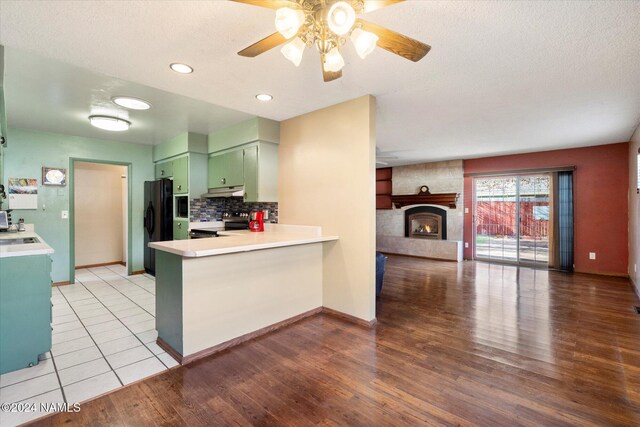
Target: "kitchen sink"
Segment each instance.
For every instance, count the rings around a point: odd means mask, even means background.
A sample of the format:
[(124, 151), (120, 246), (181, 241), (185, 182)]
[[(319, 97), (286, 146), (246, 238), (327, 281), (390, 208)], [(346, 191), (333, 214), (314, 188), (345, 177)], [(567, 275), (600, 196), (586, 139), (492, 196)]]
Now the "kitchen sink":
[(0, 246), (11, 245), (17, 245), (26, 244), (39, 243), (38, 239), (34, 237), (28, 237), (26, 238), (20, 238), (4, 239), (0, 239)]

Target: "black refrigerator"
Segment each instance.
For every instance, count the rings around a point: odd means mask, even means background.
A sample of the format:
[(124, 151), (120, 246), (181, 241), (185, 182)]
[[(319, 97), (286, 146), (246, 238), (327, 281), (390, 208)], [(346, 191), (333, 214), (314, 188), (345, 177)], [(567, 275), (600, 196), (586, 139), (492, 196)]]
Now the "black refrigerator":
[(172, 181), (167, 179), (152, 181), (146, 181), (144, 184), (144, 204), (145, 208), (144, 225), (144, 267), (146, 272), (155, 276), (155, 250), (148, 247), (149, 242), (166, 241), (173, 240), (173, 204)]

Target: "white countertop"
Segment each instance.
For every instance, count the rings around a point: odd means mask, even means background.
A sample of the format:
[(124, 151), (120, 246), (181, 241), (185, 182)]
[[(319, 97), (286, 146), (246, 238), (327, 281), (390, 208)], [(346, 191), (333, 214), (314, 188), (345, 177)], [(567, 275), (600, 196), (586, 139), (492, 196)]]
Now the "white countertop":
[(149, 247), (185, 257), (202, 257), (266, 249), (323, 242), (339, 240), (337, 236), (323, 236), (319, 227), (295, 226), (265, 224), (265, 232), (235, 231), (219, 231), (221, 237), (181, 240), (149, 243)]
[(0, 232), (0, 240), (23, 238), (34, 238), (38, 239), (39, 243), (16, 244), (6, 245), (0, 245), (0, 258), (32, 255), (51, 254), (55, 252), (40, 236), (33, 231), (25, 231), (21, 232)]

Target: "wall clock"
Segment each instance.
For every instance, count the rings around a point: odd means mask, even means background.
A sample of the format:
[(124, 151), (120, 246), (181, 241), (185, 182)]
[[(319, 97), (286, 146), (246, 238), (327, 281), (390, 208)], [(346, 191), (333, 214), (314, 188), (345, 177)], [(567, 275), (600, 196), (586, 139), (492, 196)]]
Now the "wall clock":
[(66, 169), (62, 168), (46, 167), (42, 167), (42, 179), (43, 185), (66, 186)]

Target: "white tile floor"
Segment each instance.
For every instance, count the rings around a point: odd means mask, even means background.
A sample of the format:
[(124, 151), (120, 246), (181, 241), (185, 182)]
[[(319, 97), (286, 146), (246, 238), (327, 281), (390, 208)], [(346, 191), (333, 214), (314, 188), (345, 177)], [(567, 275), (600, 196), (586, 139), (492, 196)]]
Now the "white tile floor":
[[(43, 356), (42, 361), (36, 366), (5, 374), (0, 376), (0, 403), (26, 402), (33, 403), (79, 403), (178, 365), (176, 361), (155, 344), (157, 333), (155, 329), (155, 282), (152, 276), (145, 275), (127, 276), (125, 266), (114, 266), (76, 270), (76, 284), (53, 288), (52, 351)], [(4, 427), (17, 425), (44, 415), (40, 412), (0, 412), (0, 425)]]

